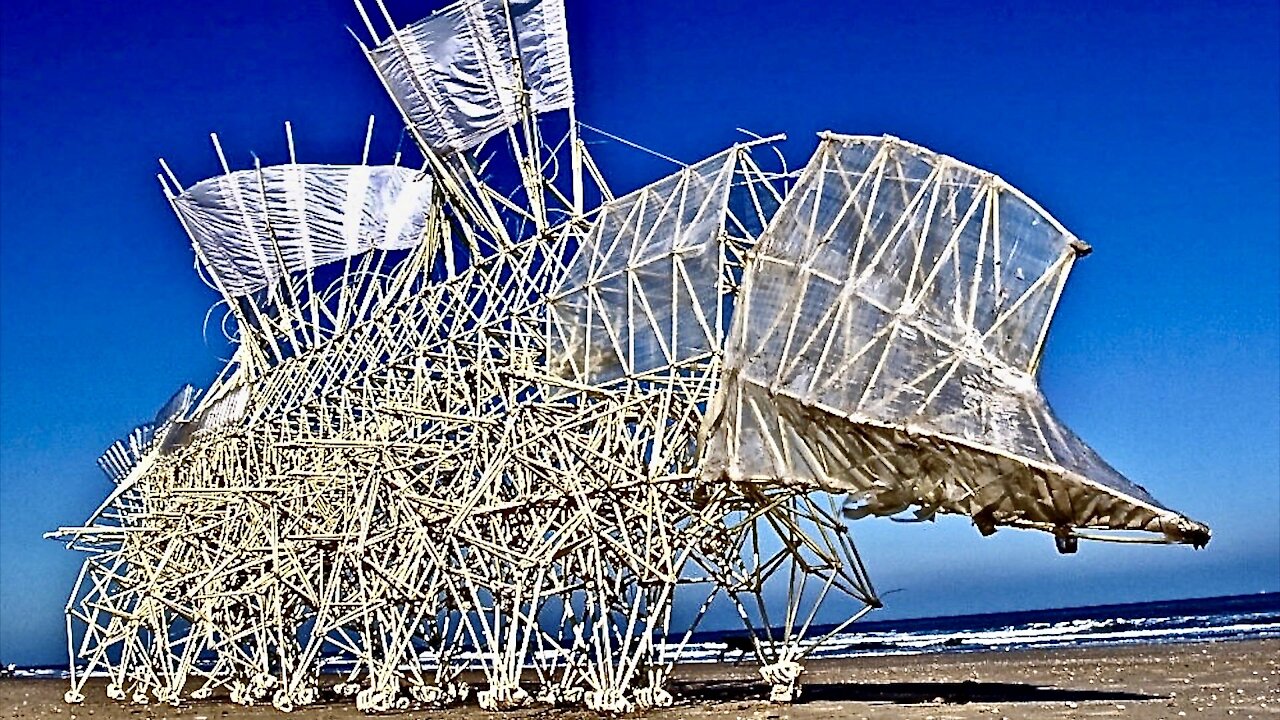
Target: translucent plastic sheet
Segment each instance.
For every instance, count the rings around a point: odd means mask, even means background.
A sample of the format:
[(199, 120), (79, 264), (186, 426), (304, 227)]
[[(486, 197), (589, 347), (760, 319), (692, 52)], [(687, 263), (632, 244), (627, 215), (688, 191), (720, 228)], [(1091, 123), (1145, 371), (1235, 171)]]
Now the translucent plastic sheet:
[(828, 136), (762, 237), (748, 271), (727, 347), (723, 388), (709, 419), (708, 474), (809, 485), (851, 494), (850, 515), (893, 514), (915, 504), (924, 516), (939, 511), (971, 514), (979, 525), (1028, 524), (1051, 528), (1090, 527), (1158, 531), (1178, 540), (1207, 540), (1207, 529), (1171, 511), (1112, 468), (1053, 415), (1034, 378), (1052, 314), (1071, 265), (1089, 249), (1022, 194), (990, 174), (896, 139)]
[(397, 166), (284, 165), (230, 173), (198, 183), (173, 200), (173, 206), (191, 236), (203, 262), (229, 296), (243, 296), (263, 288), (286, 274), (303, 271), (373, 249), (406, 249), (420, 243), (432, 186), (430, 180), (414, 170)]
[(664, 368), (709, 355), (719, 347), (717, 312), (721, 293), (719, 282), (725, 210), (733, 172), (733, 154), (719, 155), (603, 206), (556, 288), (547, 295), (555, 329), (551, 336), (554, 371), (595, 385)]
[(574, 101), (563, 0), (473, 0), (452, 5), (425, 19), (406, 26), (368, 52), (370, 60), (405, 115), (430, 147), (447, 154), (472, 148), (518, 121), (523, 89), (528, 87), (530, 108), (537, 113), (569, 108)]
[(182, 421), (194, 406), (200, 391), (188, 384), (180, 388), (161, 408), (153, 420), (138, 426), (127, 435), (114, 443), (98, 458), (98, 465), (113, 482), (119, 483), (125, 479), (134, 466), (165, 436), (175, 423)]

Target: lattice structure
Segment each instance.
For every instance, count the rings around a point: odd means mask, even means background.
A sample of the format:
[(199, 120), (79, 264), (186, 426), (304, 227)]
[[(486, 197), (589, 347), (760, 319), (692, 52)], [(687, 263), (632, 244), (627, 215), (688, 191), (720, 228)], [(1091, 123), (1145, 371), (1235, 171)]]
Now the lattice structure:
[[(734, 608), (776, 701), (795, 699), (805, 656), (879, 603), (845, 526), (846, 518), (903, 511), (967, 513), (985, 534), (1004, 524), (1051, 530), (1068, 551), (1084, 529), (1153, 531), (1164, 541), (1205, 543), (1209, 530), (1167, 509), (1109, 467), (1052, 415), (1034, 380), (1051, 316), (1070, 267), (1088, 247), (999, 178), (896, 139), (827, 135), (802, 173), (766, 172), (752, 154), (779, 137), (742, 143), (621, 198), (612, 193), (578, 135), (563, 8), (556, 0), (482, 0), (454, 5), (422, 21), (381, 36), (358, 4), (374, 44), (365, 51), (425, 158), (421, 168), (368, 165), (339, 166), (299, 165), (287, 123), (290, 164), (231, 171), (215, 138), (225, 174), (185, 188), (165, 164), (160, 180), (197, 254), (197, 268), (221, 297), (235, 356), (203, 395), (188, 387), (99, 461), (117, 487), (86, 524), (57, 533), (88, 555), (66, 611), (74, 703), (91, 673), (107, 672), (113, 699), (174, 703), (224, 690), (237, 703), (270, 702), (283, 711), (319, 700), (321, 670), (339, 662), (346, 676), (332, 689), (369, 711), (460, 702), (470, 696), (462, 671), (483, 671), (479, 705), (492, 710), (543, 701), (617, 712), (672, 703), (664, 682), (699, 621), (715, 603)], [(813, 636), (822, 605), (844, 608), (844, 622)], [(501, 156), (492, 166), (479, 163), (481, 148)], [(549, 128), (567, 113), (562, 139)]]

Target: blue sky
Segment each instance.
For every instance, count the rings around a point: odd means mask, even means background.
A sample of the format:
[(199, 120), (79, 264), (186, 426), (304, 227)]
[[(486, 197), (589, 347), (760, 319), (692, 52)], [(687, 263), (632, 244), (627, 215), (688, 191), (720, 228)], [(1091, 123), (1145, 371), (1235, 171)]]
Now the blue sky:
[[(798, 164), (813, 150), (817, 130), (896, 135), (993, 171), (1025, 190), (1096, 250), (1076, 267), (1050, 336), (1041, 381), (1058, 414), (1114, 464), (1169, 505), (1213, 526), (1216, 537), (1207, 550), (1085, 544), (1075, 556), (1057, 556), (1050, 537), (1007, 530), (983, 539), (962, 519), (915, 526), (863, 520), (853, 530), (880, 590), (897, 589), (881, 617), (1060, 606), (1280, 589), (1280, 19), (1274, 2), (1049, 3), (676, 2), (567, 2), (581, 119), (684, 160), (696, 160), (738, 139), (735, 127), (790, 134), (786, 154)], [(35, 664), (62, 660), (62, 608), (80, 559), (40, 533), (81, 521), (110, 489), (93, 461), (105, 446), (155, 411), (184, 381), (205, 386), (220, 367), (200, 328), (213, 296), (191, 272), (192, 254), (153, 177), (162, 155), (188, 185), (218, 171), (206, 134), (218, 130), (234, 166), (246, 167), (252, 150), (269, 162), (286, 157), (281, 121), (293, 120), (301, 159), (314, 162), (356, 162), (368, 113), (380, 117), (374, 157), (389, 157), (397, 139), (395, 112), (343, 26), (360, 24), (350, 3), (228, 0), (208, 3), (7, 0), (3, 5), (0, 189), (0, 660)], [(671, 170), (650, 158), (603, 144), (594, 148), (615, 186), (631, 188)], [(417, 19), (435, 4), (391, 3), (401, 21)]]

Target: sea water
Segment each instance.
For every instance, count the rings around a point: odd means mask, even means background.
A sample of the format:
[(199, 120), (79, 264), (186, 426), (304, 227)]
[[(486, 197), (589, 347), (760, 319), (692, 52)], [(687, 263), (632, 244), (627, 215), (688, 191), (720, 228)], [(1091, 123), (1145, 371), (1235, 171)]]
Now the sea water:
[[(810, 653), (811, 658), (824, 658), (935, 653), (954, 653), (1035, 648), (1080, 647), (1255, 639), (1280, 637), (1280, 592), (1139, 603), (926, 618), (860, 622), (832, 637)], [(743, 636), (739, 633), (699, 633), (681, 652), (685, 662), (716, 661), (736, 655), (737, 651), (728, 651), (725, 639)], [(828, 627), (810, 630), (809, 637), (820, 637)]]

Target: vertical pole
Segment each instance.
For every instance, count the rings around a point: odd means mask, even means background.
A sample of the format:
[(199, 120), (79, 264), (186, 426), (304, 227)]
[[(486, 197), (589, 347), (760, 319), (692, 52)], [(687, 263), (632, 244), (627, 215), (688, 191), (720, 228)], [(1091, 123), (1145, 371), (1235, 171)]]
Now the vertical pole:
[(368, 119), (366, 134), (362, 154), (362, 165), (368, 165), (371, 142), (375, 121), (375, 116), (371, 114)]
[(533, 111), (531, 98), (532, 92), (527, 82), (523, 58), (509, 0), (502, 0), (504, 14), (513, 67), (517, 81), (518, 109), (520, 124), (526, 152), (522, 158), (513, 134), (512, 141), (526, 187), (526, 192), (538, 232), (542, 232), (548, 226), (544, 191), (542, 186), (543, 178), (541, 160), (541, 142)]
[[(301, 321), (301, 303), (289, 278), (289, 270), (286, 264), (268, 211), (265, 179), (259, 158), (255, 157), (255, 171), (257, 175), (264, 216), (267, 228), (267, 239), (271, 244), (275, 259), (280, 268), (280, 283), (286, 288), (291, 306), (289, 315), (295, 315)], [(294, 318), (285, 316), (285, 294), (277, 291), (277, 303), (281, 310), (280, 314), (281, 330), (287, 330), (288, 343), (296, 355), (300, 352), (294, 332)], [(311, 268), (307, 268), (308, 274)]]
[[(285, 121), (284, 126), (292, 173), (297, 180), (302, 193), (303, 210), (302, 215), (299, 219), (299, 229), (303, 232), (305, 238), (307, 231), (307, 219), (305, 211), (305, 183), (302, 178), (302, 170), (297, 167), (296, 146), (290, 121)], [(306, 274), (307, 296), (307, 307), (311, 319), (313, 347), (319, 344), (321, 340), (320, 312), (317, 303), (314, 279), (311, 267), (307, 269)]]
[[(366, 10), (361, 0), (355, 0), (354, 4), (367, 30), (375, 45), (381, 41), (377, 34)], [(394, 26), (392, 28), (394, 32)]]
[(580, 129), (576, 117), (576, 105), (570, 105), (568, 112), (570, 126), (569, 130), (570, 136), (572, 195), (573, 211), (574, 217), (583, 215), (584, 199), (583, 168)]
[[(261, 310), (253, 300), (251, 295), (244, 295), (247, 305), (254, 311), (255, 319), (258, 323), (257, 327), (265, 337), (277, 361), (282, 361), (284, 358), (275, 337), (264, 320)], [(209, 133), (226, 178), (231, 178), (231, 172), (219, 140), (216, 133)], [(233, 182), (228, 182), (239, 205), (240, 203), (239, 194)], [(246, 233), (251, 234), (247, 221), (244, 217), (243, 207), (241, 204), (241, 213), (245, 226)], [(265, 274), (266, 268), (265, 257), (261, 262)]]

